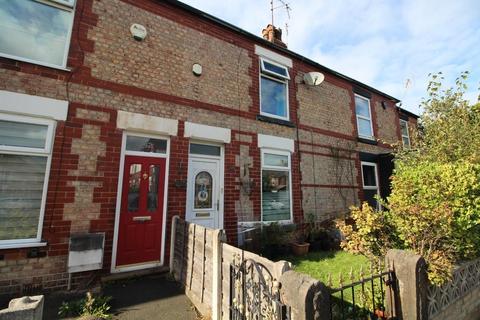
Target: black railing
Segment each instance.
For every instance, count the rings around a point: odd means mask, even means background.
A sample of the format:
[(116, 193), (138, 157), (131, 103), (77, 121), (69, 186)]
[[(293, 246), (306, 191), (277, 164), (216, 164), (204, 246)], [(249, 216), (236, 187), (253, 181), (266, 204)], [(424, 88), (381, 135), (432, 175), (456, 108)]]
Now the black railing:
[(237, 259), (233, 259), (235, 260), (230, 266), (230, 319), (234, 320), (265, 319), (286, 320), (290, 320), (290, 308), (282, 303), (280, 299), (280, 283), (274, 278), (269, 270), (262, 264), (250, 259), (243, 260)]
[[(372, 272), (367, 276), (360, 270), (360, 280), (353, 281), (354, 277), (351, 271), (349, 278), (352, 282), (345, 285), (341, 274), (339, 279), (340, 287), (330, 289), (330, 319), (335, 320), (372, 319), (391, 320), (396, 319), (395, 298), (396, 283), (395, 272), (390, 270), (380, 271), (374, 274)], [(329, 285), (331, 288), (331, 277), (329, 277)]]

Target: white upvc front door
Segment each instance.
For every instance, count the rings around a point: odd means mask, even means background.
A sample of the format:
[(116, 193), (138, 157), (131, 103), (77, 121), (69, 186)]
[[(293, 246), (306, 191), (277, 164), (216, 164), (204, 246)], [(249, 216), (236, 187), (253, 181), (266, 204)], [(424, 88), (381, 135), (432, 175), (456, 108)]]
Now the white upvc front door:
[(223, 228), (223, 187), (222, 164), (222, 158), (195, 154), (190, 154), (189, 159), (188, 173), (187, 192), (186, 220), (198, 224), (214, 229)]

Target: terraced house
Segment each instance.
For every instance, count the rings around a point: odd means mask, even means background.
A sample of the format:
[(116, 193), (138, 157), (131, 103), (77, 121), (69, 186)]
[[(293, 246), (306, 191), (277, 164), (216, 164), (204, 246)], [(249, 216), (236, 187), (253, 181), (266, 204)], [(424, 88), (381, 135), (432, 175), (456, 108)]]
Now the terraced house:
[(81, 286), (100, 274), (114, 273), (164, 266), (169, 256), (169, 231), (172, 217), (176, 215), (206, 226), (225, 229), (229, 243), (242, 244), (245, 229), (267, 222), (300, 223), (309, 214), (321, 222), (344, 214), (349, 206), (364, 200), (374, 202), (373, 195), (388, 193), (388, 177), (391, 172), (391, 143), (409, 143), (408, 127), (416, 124), (416, 116), (397, 107), (397, 99), (288, 50), (281, 40), (281, 31), (269, 24), (258, 37), (178, 1), (132, 0), (0, 0), (0, 161), (0, 295)]

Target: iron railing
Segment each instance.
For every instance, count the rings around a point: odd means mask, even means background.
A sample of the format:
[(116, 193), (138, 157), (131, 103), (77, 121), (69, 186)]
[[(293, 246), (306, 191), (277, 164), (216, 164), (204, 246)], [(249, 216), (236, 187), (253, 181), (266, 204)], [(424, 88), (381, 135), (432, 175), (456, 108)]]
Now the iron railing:
[(330, 275), (328, 281), (330, 289), (330, 320), (371, 319), (387, 319), (391, 320), (396, 319), (395, 308), (395, 297), (396, 283), (395, 272), (391, 270), (379, 270), (374, 273), (372, 266), (368, 275), (365, 274), (361, 268), (359, 278), (356, 282), (352, 271), (350, 271), (349, 277), (350, 283), (344, 284), (344, 279), (341, 273), (339, 277), (339, 287), (332, 288), (332, 281)]

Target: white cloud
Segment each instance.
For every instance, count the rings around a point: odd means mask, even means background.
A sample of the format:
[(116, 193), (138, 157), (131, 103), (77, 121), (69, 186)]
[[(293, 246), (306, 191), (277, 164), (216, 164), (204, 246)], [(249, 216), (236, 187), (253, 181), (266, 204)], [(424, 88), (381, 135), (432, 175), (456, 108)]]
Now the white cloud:
[[(480, 1), (474, 0), (416, 0), (384, 1), (366, 0), (322, 1), (292, 0), (290, 4), (292, 9), (288, 39), (289, 49), (403, 100), (404, 107), (414, 112), (419, 112), (418, 106), (425, 93), (428, 73), (442, 71), (445, 75), (446, 84), (452, 84), (461, 71), (469, 70), (473, 73), (469, 83), (471, 90), (468, 94), (469, 99), (476, 100), (476, 89), (480, 80), (480, 75), (476, 69), (480, 63)], [(185, 0), (185, 2), (258, 35), (270, 19), (269, 1), (238, 0), (234, 1), (206, 0)], [(282, 27), (287, 20), (285, 13), (278, 9), (276, 13), (277, 25)]]

